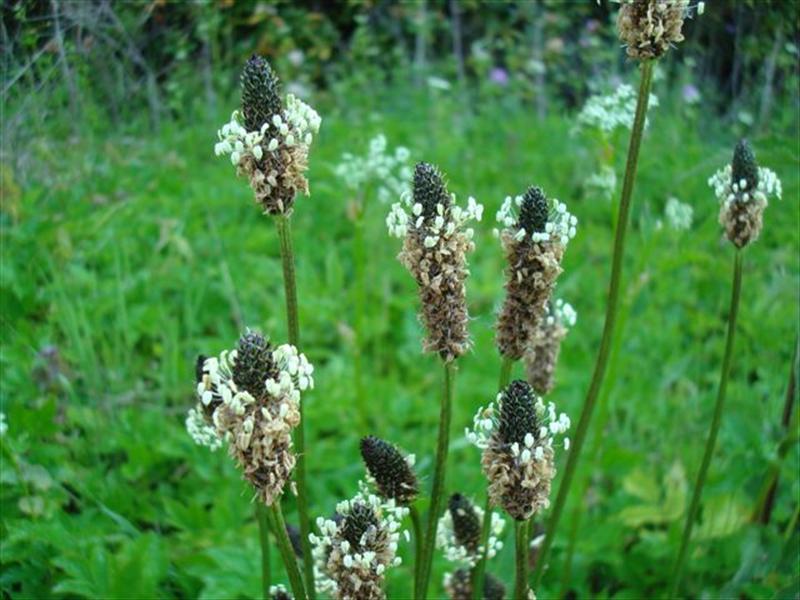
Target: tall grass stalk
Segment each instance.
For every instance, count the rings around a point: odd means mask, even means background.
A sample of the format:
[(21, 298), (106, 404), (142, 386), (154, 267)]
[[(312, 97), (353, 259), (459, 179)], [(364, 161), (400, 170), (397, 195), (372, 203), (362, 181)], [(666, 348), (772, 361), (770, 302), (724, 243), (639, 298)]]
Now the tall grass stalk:
[(443, 381), (437, 447), (430, 506), (423, 548), (423, 558), (415, 588), (415, 599), (422, 600), (427, 597), (427, 590), (432, 568), (433, 552), (439, 515), (443, 499), (449, 441), (449, 435), (454, 387), (455, 367), (454, 361), (445, 361), (443, 365)]
[(613, 340), (620, 292), (625, 240), (642, 136), (646, 119), (654, 62), (649, 60), (641, 62), (641, 79), (638, 93), (636, 110), (630, 140), (618, 217), (616, 227), (606, 315), (600, 347), (591, 382), (568, 457), (563, 477), (551, 515), (547, 523), (545, 538), (534, 570), (532, 588), (537, 589), (541, 580), (548, 553), (552, 545), (566, 501), (600, 390), (602, 385)]
[(268, 509), (271, 522), (271, 526), (276, 538), (277, 543), (289, 580), (293, 595), (296, 600), (304, 600), (308, 598), (302, 577), (298, 568), (293, 548), (289, 539), (285, 523), (279, 501), (275, 501)]
[(527, 599), (528, 575), (528, 543), (529, 521), (515, 521), (515, 572), (514, 599)]
[(687, 554), (693, 527), (699, 508), (703, 488), (712, 457), (720, 425), (726, 394), (727, 385), (733, 351), (735, 333), (741, 289), (742, 269), (742, 252), (737, 249), (734, 260), (733, 281), (726, 342), (716, 403), (702, 461), (687, 514), (679, 551), (671, 574), (668, 598), (675, 598), (680, 581)]
[[(480, 600), (484, 585), (487, 556), (487, 552), (485, 550), (473, 570), (472, 577), (472, 598), (475, 600)], [(480, 545), (486, 550), (491, 524), (491, 505), (487, 489), (487, 495), (484, 507), (484, 513), (481, 532)], [(498, 387), (498, 391), (503, 390), (509, 383), (514, 362), (512, 359), (504, 357), (501, 366)]]
[(267, 600), (271, 597), (269, 591), (271, 584), (270, 560), (269, 537), (269, 517), (267, 507), (261, 502), (257, 500), (256, 505), (257, 520), (259, 527), (259, 536), (261, 551), (262, 594), (262, 599)]
[[(296, 429), (294, 441), (297, 453), (296, 479), (298, 496), (297, 501), (305, 582), (309, 598), (313, 600), (315, 596), (313, 563), (309, 538), (310, 524), (308, 513), (308, 499), (306, 481), (306, 468), (304, 403), (300, 402), (300, 422)], [(285, 215), (276, 215), (275, 221), (280, 244), (286, 307), (288, 337), (289, 343), (299, 348), (299, 326), (294, 254), (292, 241), (290, 217)]]

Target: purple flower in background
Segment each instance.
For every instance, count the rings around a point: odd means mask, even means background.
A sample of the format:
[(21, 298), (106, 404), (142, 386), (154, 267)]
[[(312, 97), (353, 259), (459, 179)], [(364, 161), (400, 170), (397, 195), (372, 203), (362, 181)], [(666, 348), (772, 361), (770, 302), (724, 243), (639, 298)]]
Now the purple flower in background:
[(701, 95), (698, 89), (694, 84), (688, 83), (683, 86), (682, 91), (682, 97), (685, 103), (692, 105), (697, 103), (701, 100)]
[(600, 22), (596, 19), (588, 19), (585, 23), (585, 28), (588, 33), (592, 33), (598, 30), (600, 26)]
[(508, 72), (504, 69), (500, 67), (495, 67), (491, 69), (489, 77), (491, 82), (495, 84), (500, 86), (504, 86), (508, 84), (509, 80)]

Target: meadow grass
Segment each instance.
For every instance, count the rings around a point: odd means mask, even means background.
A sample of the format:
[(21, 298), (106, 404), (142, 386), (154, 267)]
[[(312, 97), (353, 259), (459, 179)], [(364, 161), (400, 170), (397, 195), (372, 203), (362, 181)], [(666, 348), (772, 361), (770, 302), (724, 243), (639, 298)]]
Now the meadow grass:
[[(268, 221), (259, 217), (246, 182), (212, 154), (215, 128), (228, 116), (222, 111), (189, 124), (173, 124), (150, 141), (121, 136), (73, 147), (59, 145), (40, 157), (50, 173), (3, 201), (19, 214), (2, 216), (2, 410), (9, 416), (2, 473), (2, 588), (16, 597), (86, 596), (255, 597), (260, 589), (258, 532), (249, 488), (225, 453), (195, 446), (182, 425), (191, 404), (194, 356), (230, 347), (244, 326), (257, 327), (277, 340), (287, 339), (278, 241)], [(534, 183), (569, 205), (580, 221), (555, 292), (578, 310), (578, 322), (564, 342), (552, 399), (575, 420), (579, 413), (600, 339), (609, 269), (614, 204), (582, 196), (579, 183), (591, 172), (592, 151), (572, 130), (570, 114), (554, 114), (543, 121), (503, 98), (463, 113), (455, 99), (396, 94), (378, 109), (327, 111), (310, 159), (311, 198), (299, 198), (293, 219), (302, 348), (316, 366), (316, 387), (305, 405), (310, 515), (330, 517), (338, 500), (351, 496), (364, 472), (358, 453), (358, 438), (370, 432), (418, 454), (417, 468), (426, 488), (431, 483), (441, 370), (437, 356), (421, 357), (416, 288), (401, 265), (383, 224), (388, 207), (367, 197), (364, 215), (366, 300), (360, 316), (351, 303), (353, 222), (347, 217), (347, 193), (332, 171), (343, 151), (361, 151), (375, 132), (412, 149), (411, 159), (433, 162), (449, 175), (449, 188), (462, 198), (472, 194), (487, 207), (478, 227), (467, 290), (475, 349), (459, 361), (446, 493), (461, 491), (482, 504), (485, 486), (478, 454), (461, 435), (477, 408), (495, 397), (500, 360), (493, 342), (495, 315), (502, 298), (503, 251), (491, 234), (494, 213), (504, 198)], [(573, 491), (567, 505), (539, 597), (559, 591), (568, 541), (574, 528), (570, 585), (581, 596), (639, 597), (665, 588), (711, 414), (724, 340), (731, 254), (717, 223), (718, 204), (705, 180), (729, 159), (735, 134), (662, 101), (643, 140), (626, 254), (619, 336)], [(704, 494), (704, 522), (697, 527), (683, 584), (691, 595), (743, 592), (751, 596), (797, 594), (797, 535), (782, 541), (800, 490), (797, 451), (784, 460), (771, 528), (746, 523), (769, 467), (776, 459), (787, 374), (796, 333), (800, 260), (796, 121), (790, 129), (753, 138), (759, 161), (783, 178), (784, 197), (767, 208), (763, 237), (746, 251), (745, 276), (726, 412)], [(352, 368), (355, 322), (365, 327), (360, 347), (371, 431), (359, 430)], [(691, 231), (673, 231), (662, 217), (669, 195), (693, 205), (695, 217)], [(506, 548), (487, 568), (510, 585), (514, 571), (513, 528), (506, 527)], [(389, 570), (388, 597), (401, 598), (411, 594), (407, 568)], [(430, 591), (440, 595), (444, 561), (437, 555)], [(288, 493), (283, 501), (287, 521), (297, 524), (295, 499)], [(271, 581), (287, 583), (276, 558)], [(400, 551), (410, 566), (413, 548), (407, 543)], [(625, 149), (617, 148), (619, 175)]]

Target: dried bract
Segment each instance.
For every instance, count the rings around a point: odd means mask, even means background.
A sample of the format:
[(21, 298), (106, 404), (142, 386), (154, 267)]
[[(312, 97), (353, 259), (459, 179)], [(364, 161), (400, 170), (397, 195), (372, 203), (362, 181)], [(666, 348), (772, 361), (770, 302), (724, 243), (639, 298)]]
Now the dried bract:
[[(444, 577), (444, 587), (448, 597), (451, 600), (471, 600), (472, 596), (472, 585), (471, 574), (468, 569), (463, 568), (451, 573), (446, 573)], [(502, 582), (490, 574), (486, 573), (484, 580), (484, 586), (482, 598), (486, 600), (503, 600), (505, 597), (505, 587)]]
[(574, 326), (577, 316), (572, 306), (560, 299), (553, 302), (548, 303), (546, 317), (540, 321), (534, 331), (529, 345), (523, 357), (526, 369), (526, 375), (528, 382), (538, 394), (544, 395), (550, 392), (554, 385), (554, 376), (560, 350), (561, 342), (566, 335), (570, 327)]
[(689, 0), (622, 0), (617, 22), (620, 39), (627, 48), (628, 57), (638, 60), (658, 59), (672, 46), (684, 40), (682, 32), (683, 23), (689, 12)]

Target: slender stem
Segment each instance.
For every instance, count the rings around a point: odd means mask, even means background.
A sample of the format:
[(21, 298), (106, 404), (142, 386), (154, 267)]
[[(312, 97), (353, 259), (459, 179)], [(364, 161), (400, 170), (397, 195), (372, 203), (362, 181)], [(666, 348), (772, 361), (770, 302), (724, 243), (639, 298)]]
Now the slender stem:
[(533, 576), (533, 589), (538, 588), (552, 543), (562, 514), (595, 406), (598, 395), (602, 385), (614, 335), (620, 291), (621, 276), (626, 234), (640, 147), (645, 123), (654, 62), (646, 61), (641, 64), (641, 78), (634, 121), (632, 129), (616, 228), (607, 306), (604, 326), (599, 350), (591, 382), (580, 417), (554, 507), (546, 527), (545, 539), (541, 548)]
[(273, 532), (276, 538), (277, 543), (289, 580), (293, 595), (296, 600), (305, 600), (307, 597), (302, 577), (299, 570), (293, 548), (287, 533), (286, 527), (279, 501), (275, 501), (268, 509), (271, 521)]
[(515, 521), (515, 539), (516, 543), (515, 562), (515, 585), (513, 598), (516, 600), (527, 600), (528, 574), (528, 521)]
[[(305, 582), (310, 600), (315, 598), (313, 563), (309, 537), (310, 531), (310, 523), (308, 513), (308, 499), (306, 481), (306, 468), (304, 403), (302, 401), (299, 406), (300, 422), (295, 431), (295, 446), (297, 454), (297, 462), (295, 475), (298, 493), (297, 500)], [(295, 272), (295, 265), (289, 216), (279, 215), (275, 219), (279, 239), (282, 262), (287, 321), (288, 337), (290, 344), (299, 347), (299, 330), (297, 294)]]
[(421, 517), (416, 505), (409, 506), (415, 543), (414, 575), (413, 586), (416, 586), (419, 579), (419, 571), (422, 563), (423, 543), (423, 533)]
[(427, 597), (427, 590), (432, 568), (433, 550), (444, 489), (447, 457), (449, 444), (449, 435), (453, 394), (453, 381), (455, 373), (454, 361), (446, 361), (444, 365), (444, 372), (440, 414), (437, 449), (430, 506), (423, 549), (423, 560), (420, 570), (420, 576), (416, 586), (415, 599), (422, 600)]
[[(472, 598), (475, 600), (480, 600), (483, 591), (487, 558), (487, 554), (484, 550), (473, 570), (472, 577)], [(491, 505), (487, 490), (487, 495), (485, 503), (480, 542), (481, 547), (486, 549), (491, 523)], [(498, 390), (504, 389), (509, 383), (514, 360), (504, 356), (501, 366), (498, 386)]]
[(270, 598), (269, 590), (271, 585), (269, 541), (269, 521), (268, 508), (259, 500), (256, 504), (256, 511), (259, 528), (259, 535), (261, 551), (262, 589), (262, 599), (267, 600)]
[(367, 308), (366, 295), (366, 252), (364, 234), (363, 209), (359, 200), (354, 223), (353, 254), (355, 282), (354, 291), (354, 307), (355, 311), (354, 326), (354, 358), (353, 362), (356, 406), (361, 423), (364, 428), (368, 428), (368, 412), (363, 371), (363, 358), (366, 334), (365, 313)]
[(680, 581), (687, 554), (693, 526), (699, 509), (702, 492), (708, 470), (712, 459), (723, 411), (733, 349), (737, 317), (740, 297), (742, 273), (742, 253), (737, 250), (735, 255), (734, 264), (732, 292), (726, 342), (716, 403), (702, 461), (687, 514), (679, 551), (671, 576), (668, 598), (675, 598)]
[(784, 543), (788, 543), (792, 536), (800, 518), (800, 503), (798, 503), (784, 533)]

